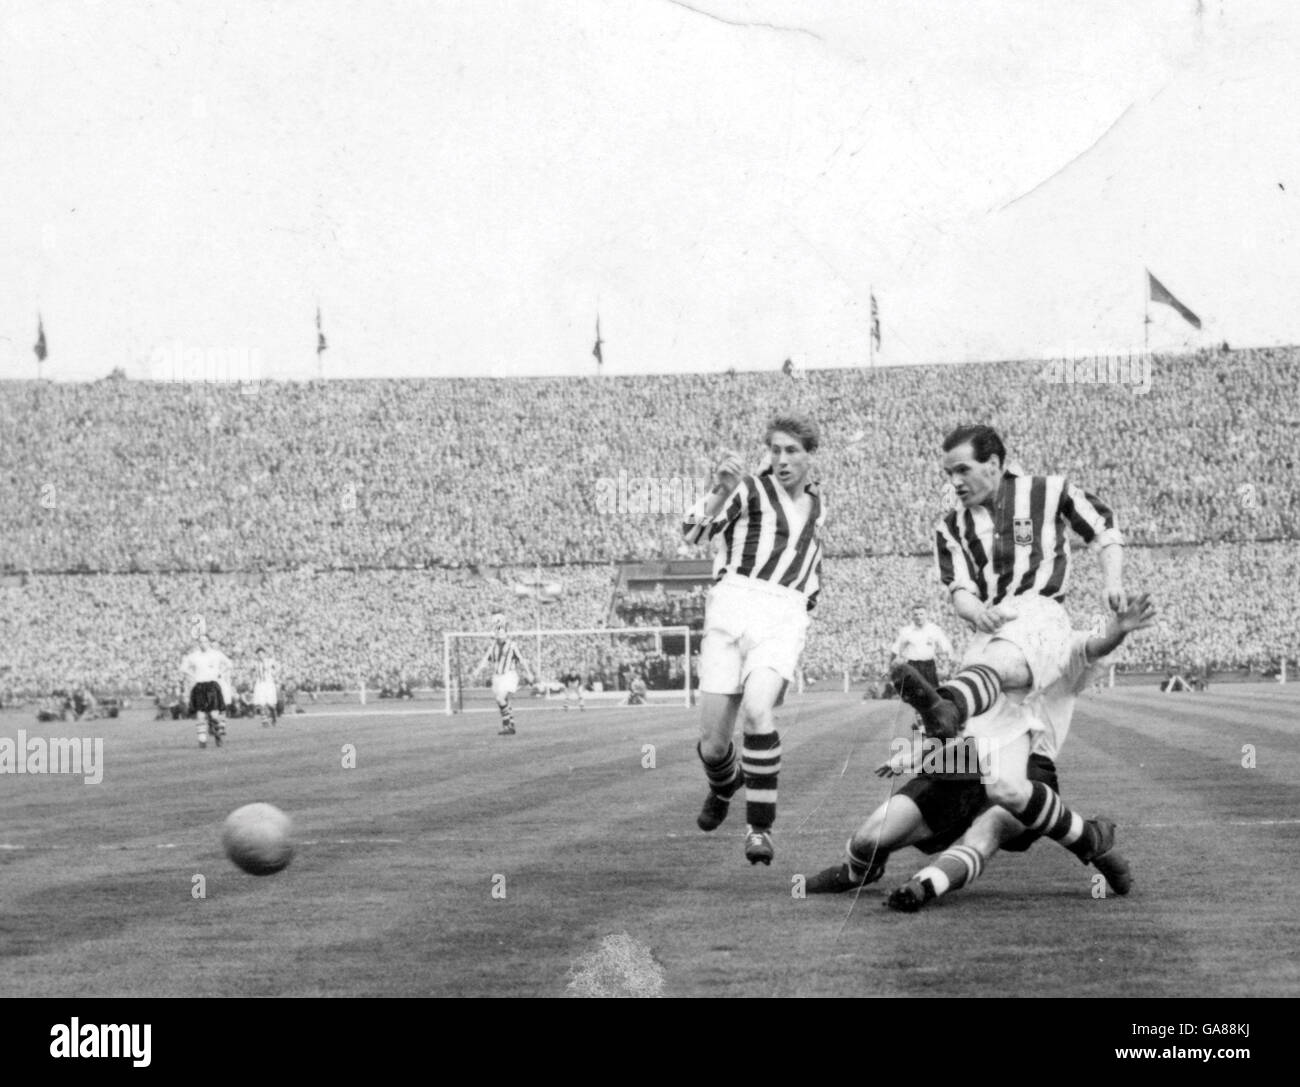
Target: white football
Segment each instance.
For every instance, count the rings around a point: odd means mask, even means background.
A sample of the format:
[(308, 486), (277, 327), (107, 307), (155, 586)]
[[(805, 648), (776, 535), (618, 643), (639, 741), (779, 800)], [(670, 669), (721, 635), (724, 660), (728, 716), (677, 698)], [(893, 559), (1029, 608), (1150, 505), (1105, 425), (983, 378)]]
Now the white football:
[(271, 804), (260, 802), (243, 806), (231, 813), (225, 821), (221, 842), (230, 860), (244, 871), (254, 875), (266, 875), (281, 871), (289, 864), (294, 852), (291, 820), (285, 813)]

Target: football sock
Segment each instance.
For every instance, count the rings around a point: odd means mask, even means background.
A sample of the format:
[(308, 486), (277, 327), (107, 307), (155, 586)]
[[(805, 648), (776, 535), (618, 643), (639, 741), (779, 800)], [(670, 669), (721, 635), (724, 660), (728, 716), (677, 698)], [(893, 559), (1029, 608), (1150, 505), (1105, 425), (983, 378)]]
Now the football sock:
[(927, 898), (935, 897), (970, 884), (981, 874), (984, 860), (979, 851), (967, 845), (959, 844), (942, 853), (933, 864), (919, 871), (913, 878), (921, 882), (928, 890)]
[(863, 878), (871, 867), (884, 865), (891, 851), (869, 843), (855, 849), (854, 839), (850, 839), (846, 847), (846, 856), (849, 872), (855, 881)]
[(779, 732), (774, 732), (744, 736), (742, 762), (746, 792), (746, 822), (756, 830), (768, 830), (773, 825), (776, 813), (778, 780), (781, 758)]
[(734, 744), (729, 742), (727, 752), (719, 762), (711, 763), (703, 757), (701, 746), (697, 743), (697, 751), (702, 761), (711, 791), (720, 797), (730, 799), (742, 784), (742, 778)]
[(1036, 781), (1031, 783), (1031, 798), (1023, 811), (1013, 813), (1026, 827), (1057, 841), (1087, 864), (1096, 846), (1094, 833), (1090, 825), (1064, 805), (1057, 793), (1042, 782)]
[(963, 719), (968, 720), (985, 712), (992, 706), (1001, 690), (1001, 682), (996, 672), (986, 665), (975, 665), (962, 669), (954, 676), (938, 688), (939, 694), (954, 702), (963, 713)]

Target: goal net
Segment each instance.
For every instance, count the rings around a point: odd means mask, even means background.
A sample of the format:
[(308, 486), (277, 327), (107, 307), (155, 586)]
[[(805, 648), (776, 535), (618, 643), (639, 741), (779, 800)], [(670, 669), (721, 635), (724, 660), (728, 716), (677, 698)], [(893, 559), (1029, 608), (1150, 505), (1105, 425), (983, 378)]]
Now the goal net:
[[(584, 701), (596, 705), (643, 704), (690, 706), (694, 667), (692, 652), (698, 652), (698, 634), (693, 638), (688, 626), (512, 631), (506, 635), (517, 644), (525, 664), (513, 702), (515, 706), (545, 705), (548, 700), (558, 705), (567, 695), (562, 677), (575, 674), (580, 677)], [(446, 714), (496, 707), (491, 690), (492, 665), (480, 666), (494, 639), (494, 633), (461, 631), (444, 633), (443, 664)], [(531, 676), (535, 682), (531, 687), (526, 681)]]

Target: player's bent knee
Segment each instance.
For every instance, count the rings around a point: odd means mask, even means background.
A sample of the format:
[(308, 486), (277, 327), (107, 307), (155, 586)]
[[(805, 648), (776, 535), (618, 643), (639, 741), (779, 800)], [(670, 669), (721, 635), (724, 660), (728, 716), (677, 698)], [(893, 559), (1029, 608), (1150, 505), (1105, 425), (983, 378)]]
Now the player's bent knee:
[(702, 756), (705, 760), (711, 763), (719, 762), (726, 756), (731, 740), (729, 736), (708, 735), (701, 738), (699, 749)]
[(1007, 640), (994, 638), (981, 655), (982, 661), (997, 673), (1004, 689), (1017, 689), (1031, 686), (1032, 677), (1024, 652), (1015, 644)]
[(1019, 779), (1011, 780), (996, 780), (985, 785), (986, 794), (993, 803), (1017, 811), (1022, 810), (1029, 800), (1031, 795), (1031, 788), (1027, 780)]

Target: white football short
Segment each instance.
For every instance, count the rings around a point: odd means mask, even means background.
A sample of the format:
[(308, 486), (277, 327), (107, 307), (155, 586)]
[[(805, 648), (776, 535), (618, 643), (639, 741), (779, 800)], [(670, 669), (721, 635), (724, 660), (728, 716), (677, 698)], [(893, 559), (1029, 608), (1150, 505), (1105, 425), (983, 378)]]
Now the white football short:
[(792, 681), (804, 646), (809, 622), (806, 597), (798, 591), (782, 586), (729, 573), (708, 592), (699, 667), (700, 691), (731, 696), (742, 693), (745, 680), (757, 668), (771, 668), (787, 682)]
[(1040, 595), (1026, 595), (1009, 598), (997, 606), (1015, 611), (1017, 617), (1006, 622), (992, 634), (977, 633), (972, 636), (962, 662), (963, 667), (977, 662), (982, 651), (995, 639), (1005, 640), (1017, 646), (1023, 653), (1031, 673), (1031, 695), (1041, 693), (1063, 676), (1071, 665), (1072, 631), (1068, 614), (1059, 602)]
[(277, 692), (274, 682), (268, 681), (259, 681), (254, 685), (252, 700), (252, 704), (256, 706), (273, 706), (277, 704)]
[(509, 696), (516, 692), (519, 686), (519, 676), (516, 671), (492, 675), (492, 690), (495, 700), (499, 703), (504, 703)]

